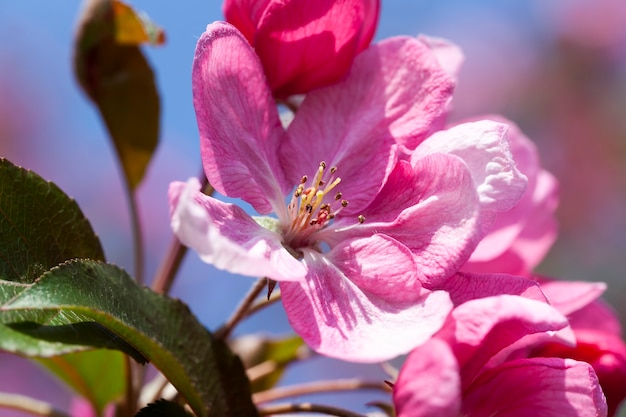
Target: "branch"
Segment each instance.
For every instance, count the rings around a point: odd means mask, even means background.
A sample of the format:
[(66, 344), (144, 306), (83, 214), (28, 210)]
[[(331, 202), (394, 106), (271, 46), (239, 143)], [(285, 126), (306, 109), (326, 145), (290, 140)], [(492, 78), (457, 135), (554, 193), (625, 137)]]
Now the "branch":
[(347, 410), (331, 406), (308, 403), (302, 403), (298, 404), (280, 404), (259, 409), (259, 416), (267, 416), (277, 414), (285, 414), (291, 412), (316, 412), (341, 417), (366, 417), (366, 416)]
[(6, 408), (24, 412), (43, 417), (71, 417), (67, 414), (59, 410), (54, 408), (51, 404), (25, 396), (17, 394), (0, 393), (0, 408)]
[(362, 389), (367, 389), (380, 390), (386, 392), (390, 392), (389, 388), (384, 382), (370, 381), (365, 381), (357, 379), (338, 379), (340, 380), (316, 381), (317, 382), (275, 388), (253, 394), (253, 402), (259, 404), (286, 398), (318, 393), (344, 391), (352, 391)]
[(255, 283), (238, 306), (226, 323), (214, 333), (214, 334), (217, 339), (226, 340), (236, 325), (247, 316), (248, 311), (255, 300), (267, 284), (267, 278), (260, 278)]

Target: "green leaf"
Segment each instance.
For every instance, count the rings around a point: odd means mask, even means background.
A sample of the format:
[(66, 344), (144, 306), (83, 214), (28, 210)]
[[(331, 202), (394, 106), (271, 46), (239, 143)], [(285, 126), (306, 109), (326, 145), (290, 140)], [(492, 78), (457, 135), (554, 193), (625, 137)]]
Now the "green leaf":
[(185, 410), (182, 406), (177, 403), (161, 399), (153, 403), (149, 404), (138, 412), (134, 417), (191, 417)]
[[(129, 8), (117, 0), (88, 0), (80, 23), (75, 46), (74, 63), (77, 80), (85, 92), (98, 108), (115, 146), (129, 188), (133, 191), (141, 181), (158, 143), (159, 131), (160, 103), (152, 69), (136, 43), (127, 41), (137, 37), (133, 34), (137, 27), (128, 29), (129, 23)], [(162, 37), (162, 33), (147, 35)]]
[[(99, 323), (133, 346), (153, 363), (181, 393), (198, 416), (253, 416), (257, 414), (251, 400), (249, 384), (241, 361), (229, 349), (226, 345), (213, 338), (183, 303), (139, 286), (122, 270), (115, 266), (90, 260), (75, 260), (57, 267), (46, 273), (31, 287), (23, 291), (14, 299), (0, 310), (1, 322), (32, 321), (46, 326), (67, 325), (92, 321)], [(45, 315), (50, 312), (59, 312), (52, 321)]]
[(62, 192), (57, 186), (44, 180), (35, 173), (16, 166), (0, 157), (0, 280), (24, 283), (30, 283), (47, 270), (67, 260), (75, 258), (87, 258), (104, 261), (104, 255), (100, 242), (75, 201)]
[(124, 394), (126, 389), (126, 372), (124, 355), (120, 352), (108, 350), (94, 350), (36, 360), (62, 380), (78, 394), (86, 398), (101, 415), (106, 405), (121, 398)]
[(249, 335), (235, 340), (233, 348), (235, 352), (240, 352), (247, 370), (257, 365), (264, 363), (266, 369), (271, 369), (271, 371), (257, 378), (252, 381), (252, 392), (260, 392), (274, 387), (279, 381), (283, 374), (286, 367), (293, 362), (308, 357), (309, 353), (307, 347), (299, 336), (291, 336), (280, 339), (271, 339), (254, 335)]

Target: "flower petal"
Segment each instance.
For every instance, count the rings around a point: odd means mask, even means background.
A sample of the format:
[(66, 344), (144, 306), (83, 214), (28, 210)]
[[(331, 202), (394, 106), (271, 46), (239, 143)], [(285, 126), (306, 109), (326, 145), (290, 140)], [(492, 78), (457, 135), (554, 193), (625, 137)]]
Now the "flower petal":
[(393, 400), (397, 417), (447, 417), (458, 416), (460, 412), (461, 388), (458, 365), (456, 359), (449, 346), (443, 341), (437, 338), (433, 338), (410, 353), (403, 365), (393, 390)]
[(418, 278), (417, 270), (411, 253), (404, 245), (385, 235), (376, 234), (369, 237), (345, 241), (333, 248), (326, 256), (328, 260), (365, 293), (376, 296), (387, 302), (404, 304), (419, 301), (425, 292)]
[(399, 162), (374, 202), (362, 212), (366, 219), (364, 223), (351, 227), (339, 228), (345, 224), (341, 222), (336, 222), (335, 236), (330, 236), (326, 239), (332, 243), (337, 239), (358, 234), (365, 236), (375, 232), (387, 234), (407, 246), (413, 253), (421, 283), (429, 287), (438, 285), (457, 271), (469, 256), (480, 238), (477, 225), (479, 214), (477, 196), (473, 182), (465, 165), (456, 158), (448, 155), (437, 154), (423, 157), (412, 167), (405, 161)]
[[(548, 304), (512, 295), (501, 295), (492, 297), (471, 300), (455, 308), (446, 324), (439, 333), (439, 337), (446, 339), (452, 346), (460, 365), (465, 386), (477, 375), (486, 364), (495, 365), (493, 358), (502, 351), (529, 335), (542, 334), (547, 338), (551, 337), (552, 333), (569, 325), (566, 318)], [(505, 361), (506, 357), (497, 357), (498, 362)], [(532, 338), (533, 342), (538, 339)]]
[(471, 300), (488, 297), (506, 294), (511, 295), (516, 295), (543, 302), (548, 302), (546, 296), (542, 291), (539, 285), (536, 281), (524, 277), (501, 274), (476, 274), (460, 272), (456, 274), (436, 289), (442, 289), (448, 292), (455, 306), (457, 306)]
[[(542, 290), (546, 295), (550, 303), (564, 315), (569, 315), (587, 306), (596, 300), (603, 294), (607, 287), (605, 283), (600, 282), (570, 281), (564, 281), (553, 280), (540, 282)], [(595, 323), (591, 328), (595, 328), (599, 323)]]
[(506, 134), (507, 126), (500, 123), (485, 120), (483, 121), (461, 124), (444, 131), (437, 132), (431, 136), (420, 145), (413, 154), (411, 160), (413, 165), (426, 155), (434, 153), (443, 153), (457, 156), (465, 163), (470, 171), (476, 187), (481, 205), (486, 212), (496, 212), (509, 210), (518, 202), (525, 190), (527, 181), (526, 177), (517, 170), (516, 164), (511, 155)]
[(459, 46), (445, 39), (423, 35), (419, 35), (417, 39), (432, 50), (441, 66), (452, 78), (456, 82), (458, 81), (459, 75), (464, 59), (464, 54)]
[(227, 23), (217, 22), (209, 25), (198, 42), (192, 70), (193, 100), (200, 134), (202, 161), (207, 177), (216, 190), (225, 195), (246, 200), (262, 215), (272, 211), (272, 202), (284, 204), (283, 197), (288, 190), (277, 157), (278, 144), (284, 131), (280, 123), (275, 105), (257, 56), (240, 32)]
[(480, 243), (463, 270), (474, 272), (496, 272), (517, 275), (528, 275), (541, 261), (556, 239), (557, 227), (554, 212), (558, 204), (558, 183), (552, 175), (541, 168), (536, 147), (520, 130), (515, 124), (497, 115), (489, 115), (482, 118), (509, 124), (508, 136), (511, 151), (519, 171), (527, 177), (528, 185), (524, 194), (518, 203), (510, 210), (499, 214), (489, 233)]
[(567, 359), (547, 358), (534, 358), (510, 361), (486, 372), (472, 384), (464, 399), (463, 414), (479, 417), (526, 417), (531, 416), (554, 417), (602, 417), (608, 415), (605, 399), (593, 369), (586, 363)]
[(284, 282), (280, 284), (283, 304), (292, 327), (313, 349), (322, 354), (345, 360), (356, 362), (378, 362), (406, 353), (416, 346), (428, 340), (441, 326), (452, 306), (448, 296), (444, 291), (428, 293), (412, 303), (389, 303), (381, 298), (363, 291), (355, 284), (322, 254), (312, 251), (305, 251), (303, 260), (309, 272), (305, 280), (298, 282)]
[(431, 122), (442, 113), (453, 88), (451, 80), (439, 66), (430, 49), (414, 38), (398, 37), (373, 45), (357, 57), (346, 79), (326, 88), (313, 91), (307, 95), (288, 131), (288, 138), (281, 150), (281, 158), (287, 177), (296, 182), (304, 175), (315, 172), (320, 161), (325, 161), (330, 166), (338, 166), (337, 174), (342, 180), (338, 189), (351, 202), (345, 213), (356, 213), (371, 202), (395, 164), (396, 156), (394, 143), (405, 145), (408, 137), (415, 142), (422, 139), (431, 128)]
[(203, 261), (230, 272), (256, 277), (263, 276), (279, 281), (284, 280), (298, 281), (306, 275), (305, 267), (284, 249), (279, 235), (260, 226), (238, 206), (221, 202), (200, 192), (200, 185), (197, 179), (192, 179), (185, 183), (175, 182), (170, 185), (169, 193), (172, 229), (183, 244), (195, 250)]

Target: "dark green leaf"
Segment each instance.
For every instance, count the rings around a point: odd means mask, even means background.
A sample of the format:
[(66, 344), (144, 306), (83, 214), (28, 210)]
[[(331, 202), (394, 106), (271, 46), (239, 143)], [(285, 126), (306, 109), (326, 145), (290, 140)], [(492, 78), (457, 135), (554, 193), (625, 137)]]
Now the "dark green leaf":
[(38, 360), (41, 364), (75, 390), (75, 392), (88, 400), (98, 412), (102, 412), (107, 404), (120, 399), (124, 395), (126, 387), (126, 372), (124, 355), (120, 352), (108, 350), (92, 350), (90, 351), (80, 352)]
[(119, 39), (120, 19), (125, 20), (128, 13), (116, 13), (117, 6), (121, 2), (112, 0), (89, 0), (83, 13), (76, 40), (74, 61), (76, 76), (82, 88), (99, 109), (114, 144), (130, 189), (134, 189), (141, 181), (158, 143), (159, 131), (160, 103), (153, 72), (138, 46)]
[(134, 417), (191, 417), (180, 404), (162, 399), (161, 399), (156, 402), (149, 404), (138, 412)]
[(30, 283), (47, 270), (67, 260), (75, 258), (85, 258), (104, 260), (104, 255), (99, 240), (76, 203), (52, 183), (44, 180), (35, 173), (16, 166), (0, 157), (0, 279), (13, 282)]
[[(48, 357), (76, 351), (85, 350), (85, 346), (81, 344), (67, 344), (57, 341), (42, 340), (4, 324), (0, 324), (0, 350), (18, 354), (29, 357)], [(30, 287), (30, 285), (16, 283), (0, 280), (0, 306), (15, 298), (18, 294)], [(55, 315), (55, 311), (47, 311), (42, 314), (41, 319), (44, 320)]]
[[(65, 325), (94, 321), (102, 325), (133, 346), (152, 362), (170, 381), (186, 399), (198, 416), (256, 416), (256, 410), (251, 401), (249, 384), (241, 361), (222, 343), (214, 339), (183, 303), (138, 286), (124, 271), (112, 265), (88, 260), (75, 260), (57, 267), (46, 273), (31, 287), (23, 291), (0, 311), (0, 320), (7, 322), (29, 321), (49, 325)], [(52, 319), (44, 313), (59, 311)]]

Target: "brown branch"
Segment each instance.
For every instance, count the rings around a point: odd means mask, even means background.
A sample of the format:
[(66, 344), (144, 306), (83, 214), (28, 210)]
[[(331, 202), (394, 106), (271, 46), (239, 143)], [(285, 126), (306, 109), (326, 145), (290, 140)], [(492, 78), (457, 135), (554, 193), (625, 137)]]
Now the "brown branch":
[(301, 403), (297, 404), (281, 404), (265, 407), (258, 410), (260, 416), (265, 416), (277, 414), (285, 414), (291, 412), (300, 412), (307, 413), (316, 412), (341, 417), (366, 417), (366, 416), (347, 410), (331, 406), (308, 403)]
[(378, 390), (386, 392), (390, 392), (389, 388), (384, 382), (370, 381), (366, 381), (358, 379), (338, 379), (340, 380), (319, 381), (304, 384), (273, 388), (271, 389), (253, 394), (253, 401), (257, 404), (259, 404), (286, 398), (318, 393), (344, 391), (351, 391), (363, 389), (369, 389)]

